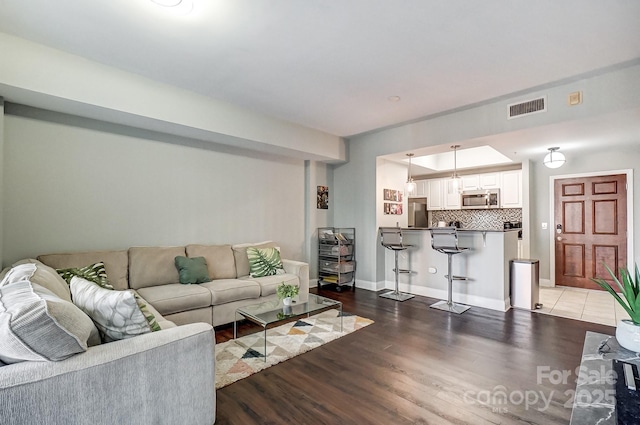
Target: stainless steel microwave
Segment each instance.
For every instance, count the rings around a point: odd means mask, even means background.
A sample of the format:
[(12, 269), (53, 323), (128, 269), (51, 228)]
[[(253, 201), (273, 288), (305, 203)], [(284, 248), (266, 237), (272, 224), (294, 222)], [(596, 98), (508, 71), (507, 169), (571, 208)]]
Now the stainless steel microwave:
[(461, 195), (461, 209), (479, 209), (500, 208), (500, 194), (499, 189), (488, 189), (484, 190), (464, 191)]

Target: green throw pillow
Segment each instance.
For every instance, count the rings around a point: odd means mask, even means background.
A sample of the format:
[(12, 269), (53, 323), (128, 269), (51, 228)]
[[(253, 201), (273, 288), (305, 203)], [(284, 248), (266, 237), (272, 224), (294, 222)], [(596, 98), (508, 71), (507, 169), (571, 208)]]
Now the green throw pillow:
[(88, 266), (78, 268), (56, 269), (56, 271), (69, 285), (72, 279), (74, 275), (95, 283), (99, 286), (106, 289), (114, 289), (113, 286), (108, 283), (107, 275), (104, 263), (99, 262)]
[(197, 284), (211, 281), (209, 275), (206, 261), (204, 257), (194, 257), (190, 258), (182, 256), (176, 256), (174, 261), (179, 273), (179, 281), (183, 284)]
[(285, 273), (284, 268), (279, 251), (275, 248), (270, 247), (268, 248), (263, 248), (247, 247), (247, 254), (249, 262), (250, 272), (250, 277), (260, 277), (281, 274)]

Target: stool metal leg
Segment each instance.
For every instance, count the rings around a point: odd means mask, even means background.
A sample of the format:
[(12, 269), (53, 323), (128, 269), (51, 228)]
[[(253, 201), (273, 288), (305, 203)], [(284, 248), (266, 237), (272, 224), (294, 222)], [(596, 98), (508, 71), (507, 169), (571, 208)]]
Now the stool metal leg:
[(380, 297), (392, 299), (398, 301), (404, 301), (410, 299), (414, 297), (414, 295), (406, 293), (401, 293), (399, 290), (399, 273), (410, 273), (410, 270), (400, 270), (398, 262), (399, 252), (398, 250), (394, 250), (395, 268), (394, 267), (395, 283), (395, 290), (380, 294)]
[(446, 276), (448, 280), (448, 296), (447, 301), (440, 301), (431, 305), (430, 307), (459, 314), (463, 313), (469, 309), (469, 306), (457, 304), (452, 301), (452, 286), (453, 280), (467, 280), (465, 277), (453, 276), (452, 271), (452, 254), (447, 254), (448, 258), (448, 275)]

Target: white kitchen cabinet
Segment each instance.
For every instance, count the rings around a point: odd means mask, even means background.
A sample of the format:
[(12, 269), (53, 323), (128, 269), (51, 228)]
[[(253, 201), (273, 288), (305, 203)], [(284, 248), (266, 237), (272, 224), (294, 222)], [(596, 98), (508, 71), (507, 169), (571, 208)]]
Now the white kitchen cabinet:
[(440, 210), (444, 209), (444, 200), (443, 179), (431, 179), (426, 181), (427, 193), (427, 210)]
[(479, 187), (479, 175), (475, 174), (476, 175), (469, 175), (463, 176), (461, 177), (462, 181), (462, 191), (477, 190)]
[(501, 187), (501, 174), (498, 172), (489, 173), (479, 174), (479, 189), (492, 189)]
[(421, 198), (425, 197), (428, 195), (427, 190), (427, 185), (426, 180), (418, 180), (414, 182), (416, 183), (416, 189), (415, 193), (410, 195), (409, 197), (414, 198), (418, 197)]
[(503, 171), (501, 174), (501, 191), (500, 196), (502, 208), (522, 208), (522, 170), (514, 170), (510, 171)]
[(448, 179), (443, 179), (444, 203), (444, 209), (450, 210), (459, 209), (461, 208), (461, 197), (460, 193), (458, 189), (454, 184), (454, 180), (450, 178)]
[(462, 176), (463, 191), (500, 188), (501, 183), (500, 172), (493, 172), (491, 173), (487, 173), (470, 175)]

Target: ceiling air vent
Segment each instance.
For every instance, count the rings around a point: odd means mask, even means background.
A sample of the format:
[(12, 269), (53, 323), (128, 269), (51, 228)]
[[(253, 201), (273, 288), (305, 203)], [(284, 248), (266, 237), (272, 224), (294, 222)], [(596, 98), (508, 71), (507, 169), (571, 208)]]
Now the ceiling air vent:
[(546, 112), (546, 96), (538, 98), (514, 104), (508, 105), (508, 114), (507, 118), (510, 119), (517, 118), (533, 114), (542, 112)]

